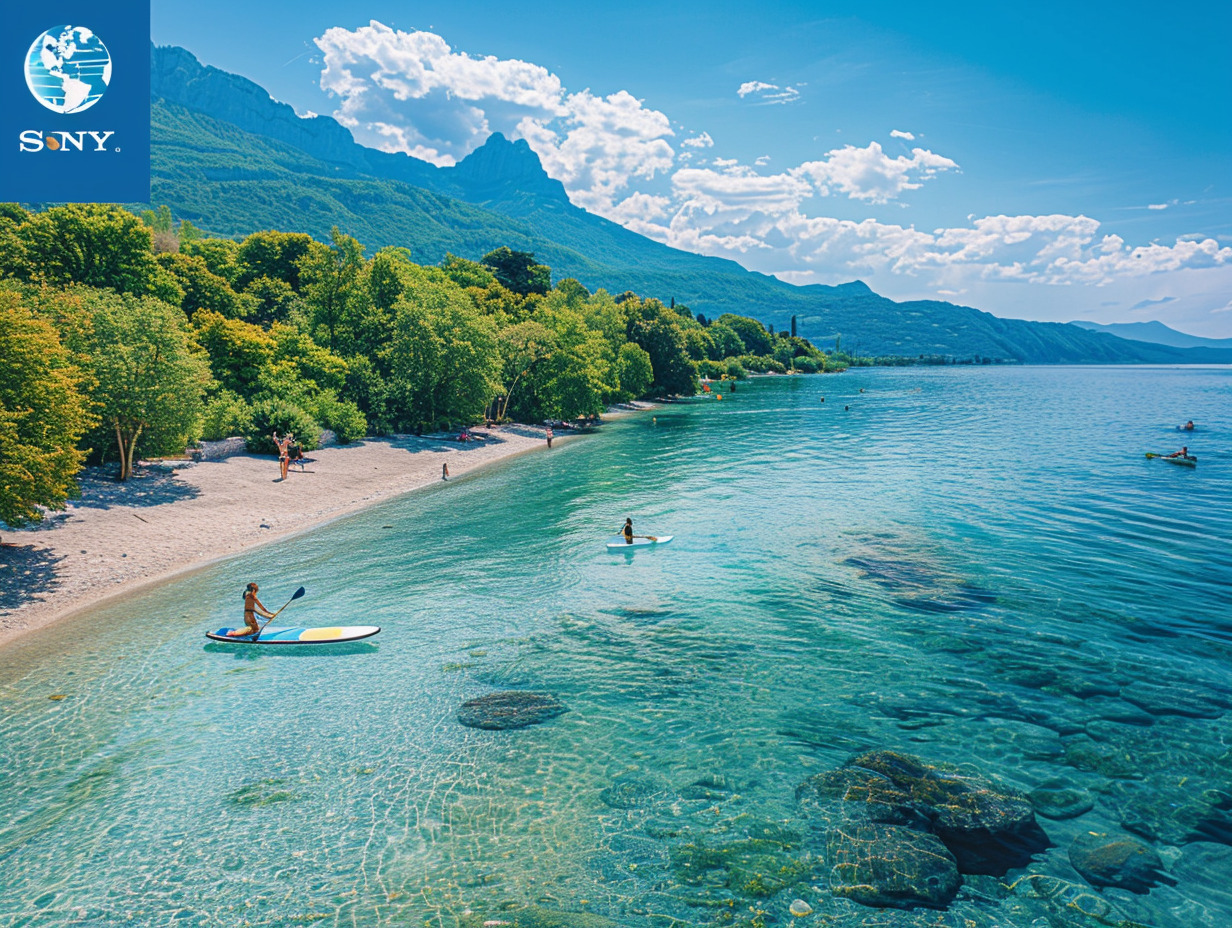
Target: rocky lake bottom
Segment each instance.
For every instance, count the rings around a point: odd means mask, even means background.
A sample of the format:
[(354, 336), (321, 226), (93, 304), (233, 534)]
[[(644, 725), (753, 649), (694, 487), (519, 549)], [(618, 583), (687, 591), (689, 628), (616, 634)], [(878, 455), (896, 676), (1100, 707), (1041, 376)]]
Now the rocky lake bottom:
[[(0, 927), (139, 925), (403, 925), (536, 928), (771, 926), (862, 928), (1222, 928), (1232, 922), (1232, 627), (1226, 608), (1232, 575), (1232, 429), (1218, 420), (1232, 390), (1229, 370), (967, 369), (873, 371), (755, 381), (719, 403), (701, 399), (606, 425), (599, 434), (381, 507), (63, 623), (0, 654)], [(307, 585), (297, 623), (378, 623), (382, 635), (353, 645), (271, 653), (206, 643), (201, 632), (229, 620), (249, 578), (273, 588)], [(609, 555), (601, 543), (628, 514), (640, 529), (676, 535), (665, 548)], [(1174, 422), (1193, 418), (1198, 468), (1169, 468), (1141, 452), (1170, 449)]]

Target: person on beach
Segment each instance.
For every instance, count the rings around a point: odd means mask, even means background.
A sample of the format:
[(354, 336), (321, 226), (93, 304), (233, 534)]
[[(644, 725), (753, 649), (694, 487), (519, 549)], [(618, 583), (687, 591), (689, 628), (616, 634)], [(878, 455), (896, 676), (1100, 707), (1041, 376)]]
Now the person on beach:
[(297, 442), (289, 444), (288, 454), (290, 463), (299, 465), (301, 472), (304, 471), (305, 464), (302, 445)]
[(621, 532), (625, 540), (626, 544), (632, 544), (634, 539), (633, 528), (633, 524), (631, 518), (627, 518)]
[(232, 629), (227, 632), (227, 637), (244, 637), (258, 634), (259, 627), (256, 616), (258, 612), (263, 618), (270, 619), (274, 617), (259, 601), (257, 594), (259, 588), (257, 583), (252, 582), (247, 585), (244, 595), (244, 615), (245, 629)]
[(295, 436), (291, 433), (280, 439), (276, 430), (272, 434), (273, 441), (278, 450), (281, 480), (285, 480), (288, 474), (289, 460), (289, 446)]
[(446, 482), (449, 478), (449, 474), (448, 467), (447, 463), (442, 463), (442, 480)]
[(547, 447), (550, 449), (552, 445), (553, 435), (553, 430), (551, 426), (546, 427), (546, 437)]
[(1187, 446), (1183, 446), (1181, 450), (1165, 456), (1165, 457), (1170, 459), (1175, 458), (1182, 458), (1186, 459), (1190, 458), (1188, 451)]

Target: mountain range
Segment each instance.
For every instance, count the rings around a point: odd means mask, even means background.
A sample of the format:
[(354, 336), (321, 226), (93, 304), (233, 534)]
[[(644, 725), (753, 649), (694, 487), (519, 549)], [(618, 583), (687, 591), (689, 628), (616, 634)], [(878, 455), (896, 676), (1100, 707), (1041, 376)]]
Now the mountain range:
[(476, 260), (500, 245), (533, 252), (552, 269), (554, 278), (575, 277), (591, 290), (627, 291), (682, 304), (713, 319), (726, 311), (753, 316), (782, 330), (796, 317), (799, 334), (827, 348), (841, 336), (843, 349), (868, 355), (975, 357), (1031, 363), (1232, 363), (1232, 347), (1149, 344), (1077, 325), (1004, 319), (973, 308), (940, 301), (897, 302), (878, 295), (859, 280), (837, 286), (797, 286), (745, 269), (734, 261), (676, 250), (572, 205), (562, 184), (548, 176), (525, 140), (511, 141), (496, 133), (455, 167), (439, 167), (403, 154), (383, 152), (357, 144), (346, 129), (328, 116), (300, 116), (248, 79), (203, 65), (185, 48), (163, 47), (153, 49), (151, 92), (152, 146), (152, 200), (215, 235), (238, 236), (264, 229), (307, 232), (325, 241), (334, 225), (372, 249), (403, 245), (420, 264), (439, 263), (448, 252)]
[(1087, 321), (1075, 321), (1070, 324), (1094, 331), (1104, 332), (1125, 339), (1136, 341), (1182, 348), (1197, 348), (1232, 349), (1232, 338), (1209, 338), (1187, 334), (1176, 330), (1158, 321), (1104, 324)]

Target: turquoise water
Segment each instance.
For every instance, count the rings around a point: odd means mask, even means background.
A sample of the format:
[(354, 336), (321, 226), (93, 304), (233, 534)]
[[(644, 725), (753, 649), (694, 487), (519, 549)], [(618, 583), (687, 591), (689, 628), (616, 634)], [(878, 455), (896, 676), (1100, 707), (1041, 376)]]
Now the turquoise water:
[[(816, 910), (795, 925), (1094, 925), (1223, 926), (1232, 922), (1232, 370), (1043, 367), (852, 371), (842, 376), (765, 378), (720, 401), (697, 400), (611, 423), (593, 436), (391, 503), (59, 625), (0, 653), (0, 925), (789, 925), (788, 904), (800, 897)], [(828, 894), (823, 856), (793, 796), (804, 779), (872, 748), (967, 766), (1026, 792), (1052, 780), (1089, 796), (1093, 807), (1075, 819), (1039, 819), (1054, 847), (1004, 878), (970, 877), (948, 912), (871, 909)], [(205, 645), (203, 630), (238, 620), (243, 584), (259, 581), (268, 605), (304, 583), (309, 594), (291, 609), (296, 623), (378, 623), (385, 630), (369, 645), (271, 652)], [(1089, 831), (1129, 834), (1157, 849), (1176, 885), (1101, 892), (1113, 922), (1088, 921), (1066, 902), (1084, 887), (1066, 852), (1076, 836)], [(547, 724), (510, 733), (460, 727), (454, 715), (462, 700), (506, 688), (556, 693), (572, 710)], [(754, 892), (721, 872), (699, 882), (682, 871), (682, 847), (746, 847), (759, 836), (791, 886)], [(638, 530), (676, 536), (670, 547), (609, 555), (601, 543), (631, 514)], [(1195, 470), (1143, 458), (1186, 442), (1201, 461)], [(1055, 875), (1056, 898), (1028, 898), (1022, 876)], [(1192, 418), (1199, 431), (1181, 436), (1174, 424)]]

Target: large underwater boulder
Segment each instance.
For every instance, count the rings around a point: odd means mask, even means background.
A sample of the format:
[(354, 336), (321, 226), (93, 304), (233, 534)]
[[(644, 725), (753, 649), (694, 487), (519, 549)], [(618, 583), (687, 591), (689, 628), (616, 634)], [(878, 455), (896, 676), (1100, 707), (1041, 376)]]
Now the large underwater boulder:
[(487, 730), (506, 730), (523, 728), (542, 723), (569, 711), (568, 707), (551, 694), (520, 691), (504, 691), (465, 701), (457, 712), (457, 720), (464, 726)]

